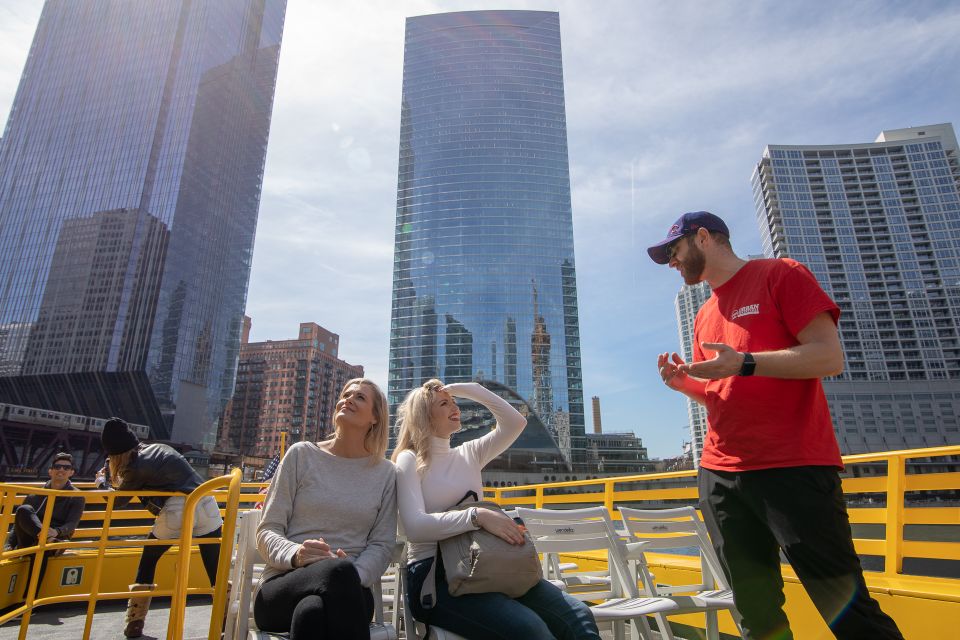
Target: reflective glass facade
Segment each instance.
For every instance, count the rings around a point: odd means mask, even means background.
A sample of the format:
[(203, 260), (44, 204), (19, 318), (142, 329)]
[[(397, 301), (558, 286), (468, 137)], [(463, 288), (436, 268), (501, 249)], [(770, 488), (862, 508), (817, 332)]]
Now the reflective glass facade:
[(156, 437), (192, 444), (209, 443), (233, 385), (257, 217), (286, 1), (282, 0), (173, 0), (153, 1), (49, 0), (45, 5), (0, 146), (0, 377), (0, 398), (26, 405), (100, 416), (120, 414), (134, 422), (150, 424)]
[(393, 409), (410, 389), (435, 376), (447, 382), (486, 380), (502, 384), (523, 399), (554, 438), (568, 423), (574, 452), (583, 448), (584, 421), (576, 284), (559, 21), (558, 13), (533, 11), (477, 11), (421, 16), (407, 19), (403, 83), (388, 395)]

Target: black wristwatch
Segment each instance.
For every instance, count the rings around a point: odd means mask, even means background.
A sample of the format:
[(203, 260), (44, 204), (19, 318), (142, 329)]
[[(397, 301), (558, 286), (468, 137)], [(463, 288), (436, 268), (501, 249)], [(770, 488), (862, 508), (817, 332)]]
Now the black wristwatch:
[(738, 374), (740, 376), (753, 376), (756, 366), (756, 362), (753, 355), (748, 352), (744, 352), (744, 359)]

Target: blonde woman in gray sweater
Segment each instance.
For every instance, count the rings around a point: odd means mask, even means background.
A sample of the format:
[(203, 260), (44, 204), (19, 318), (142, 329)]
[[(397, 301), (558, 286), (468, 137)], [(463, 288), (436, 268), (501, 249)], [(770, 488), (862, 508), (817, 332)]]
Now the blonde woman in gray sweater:
[(320, 442), (300, 442), (289, 448), (269, 489), (257, 535), (258, 549), (268, 562), (255, 597), (254, 616), (260, 630), (290, 633), (291, 640), (368, 639), (373, 609), (372, 586), (388, 566), (396, 539), (396, 494), (394, 465), (384, 458), (388, 436), (388, 412), (386, 399), (377, 385), (365, 378), (347, 381), (337, 403), (334, 418), (335, 436)]

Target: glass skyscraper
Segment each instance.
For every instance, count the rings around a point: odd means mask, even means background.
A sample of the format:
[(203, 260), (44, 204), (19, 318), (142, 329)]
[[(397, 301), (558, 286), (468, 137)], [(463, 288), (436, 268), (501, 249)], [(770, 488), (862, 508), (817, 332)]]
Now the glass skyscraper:
[(101, 417), (116, 415), (151, 426), (154, 437), (194, 444), (210, 443), (223, 408), (232, 391), (254, 239), (285, 10), (286, 0), (48, 0), (44, 7), (0, 147), (0, 401)]
[(412, 17), (406, 23), (389, 372), (389, 399), (393, 410), (410, 389), (435, 376), (447, 382), (484, 381), (536, 415), (553, 438), (568, 428), (574, 455), (583, 448), (584, 416), (559, 14), (539, 11), (474, 11)]
[(956, 136), (950, 124), (883, 131), (874, 143), (812, 146), (768, 145), (753, 175), (754, 195), (765, 256), (794, 258), (806, 264), (843, 311), (838, 325), (846, 359), (843, 375), (825, 381), (824, 385), (841, 448), (844, 454), (960, 443), (960, 242), (956, 233), (960, 222), (960, 168)]

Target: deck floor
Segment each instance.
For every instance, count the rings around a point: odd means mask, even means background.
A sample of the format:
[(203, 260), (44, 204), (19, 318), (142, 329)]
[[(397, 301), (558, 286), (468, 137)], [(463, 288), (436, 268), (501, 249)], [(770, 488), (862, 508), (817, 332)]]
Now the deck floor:
[[(86, 606), (81, 604), (47, 606), (34, 613), (27, 636), (28, 640), (79, 640), (82, 636), (85, 622)], [(117, 602), (104, 602), (98, 608), (93, 621), (91, 640), (125, 640), (122, 631), (124, 625), (125, 603)], [(188, 603), (185, 625), (186, 634), (184, 640), (206, 640), (211, 606), (209, 597), (197, 596), (191, 598)], [(161, 598), (152, 605), (142, 640), (165, 640), (169, 611), (169, 599)], [(17, 640), (19, 632), (19, 621), (0, 626), (0, 640)], [(604, 640), (612, 640), (613, 633), (603, 633)]]
[[(67, 604), (42, 607), (32, 615), (27, 640), (80, 640), (84, 629), (86, 616), (86, 604)], [(126, 640), (123, 634), (126, 601), (100, 603), (95, 612), (90, 640)], [(196, 596), (189, 599), (185, 623), (185, 640), (206, 640), (212, 601), (208, 596)], [(145, 626), (143, 640), (165, 640), (169, 613), (169, 598), (159, 598), (152, 605)], [(19, 633), (19, 620), (0, 626), (0, 640), (17, 640)]]

